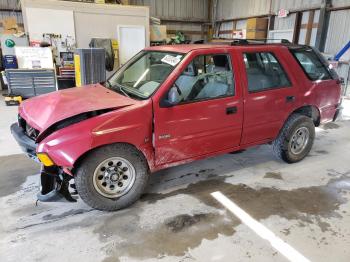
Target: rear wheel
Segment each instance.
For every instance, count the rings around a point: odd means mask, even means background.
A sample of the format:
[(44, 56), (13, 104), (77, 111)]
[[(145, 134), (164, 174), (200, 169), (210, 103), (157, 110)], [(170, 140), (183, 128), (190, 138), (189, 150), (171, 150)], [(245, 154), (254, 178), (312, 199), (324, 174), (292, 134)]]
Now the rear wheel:
[(312, 147), (315, 135), (315, 127), (313, 122), (310, 118), (303, 115), (297, 114), (292, 114), (289, 118), (282, 129), (279, 135), (273, 143), (273, 150), (276, 156), (281, 159), (288, 163), (294, 163), (300, 161), (305, 158), (310, 151)]
[(147, 185), (148, 177), (148, 169), (146, 161), (143, 156), (132, 146), (125, 144), (115, 144), (106, 146), (98, 149), (90, 153), (83, 161), (77, 171), (75, 179), (76, 187), (79, 195), (85, 203), (92, 207), (100, 210), (111, 211), (117, 210), (128, 206), (137, 201)]

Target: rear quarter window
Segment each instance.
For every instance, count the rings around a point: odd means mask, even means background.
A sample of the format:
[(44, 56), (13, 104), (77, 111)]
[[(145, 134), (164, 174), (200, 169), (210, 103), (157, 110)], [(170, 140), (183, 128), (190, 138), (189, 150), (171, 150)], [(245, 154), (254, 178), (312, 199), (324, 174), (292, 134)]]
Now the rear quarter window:
[(313, 81), (321, 80), (325, 80), (332, 79), (332, 77), (330, 73), (325, 65), (314, 51), (310, 48), (311, 49), (291, 50), (291, 51), (294, 56), (298, 62), (309, 79)]

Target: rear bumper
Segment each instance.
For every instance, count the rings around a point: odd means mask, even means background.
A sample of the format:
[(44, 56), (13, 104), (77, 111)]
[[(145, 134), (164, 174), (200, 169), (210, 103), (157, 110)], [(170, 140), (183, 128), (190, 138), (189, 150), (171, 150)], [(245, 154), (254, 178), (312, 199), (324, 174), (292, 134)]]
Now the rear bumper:
[(333, 119), (333, 121), (336, 121), (341, 114), (343, 108), (340, 106), (336, 109)]
[(15, 123), (11, 125), (11, 132), (13, 136), (21, 148), (23, 152), (29, 156), (29, 157), (37, 162), (39, 162), (38, 157), (37, 159), (36, 152), (37, 144), (24, 133), (23, 129), (20, 128), (17, 123)]

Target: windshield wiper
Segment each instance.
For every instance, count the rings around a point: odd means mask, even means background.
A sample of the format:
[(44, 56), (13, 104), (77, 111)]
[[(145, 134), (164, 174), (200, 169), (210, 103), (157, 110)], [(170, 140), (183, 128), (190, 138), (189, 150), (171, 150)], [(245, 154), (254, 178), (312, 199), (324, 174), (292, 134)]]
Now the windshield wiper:
[[(113, 87), (112, 83), (108, 80), (105, 82), (108, 84), (108, 88), (112, 89), (118, 92), (118, 90), (120, 94), (121, 93), (126, 96), (129, 97), (130, 97), (125, 91), (123, 86), (119, 84), (115, 84)], [(118, 88), (115, 88), (116, 87)]]
[(122, 94), (130, 98), (144, 99), (144, 97), (142, 97), (136, 94), (130, 90), (128, 90), (128, 88), (123, 86), (123, 85), (117, 83), (114, 85), (108, 80), (105, 82), (108, 84), (108, 88), (114, 90), (114, 91)]
[(112, 86), (112, 85), (110, 81), (111, 80), (106, 80), (106, 83), (110, 89)]
[[(124, 90), (122, 85), (118, 84), (117, 84), (114, 86), (112, 84), (110, 81), (111, 80), (107, 80), (106, 82), (108, 86), (106, 87), (112, 89), (115, 89), (113, 90), (118, 91), (128, 97), (130, 97)], [(118, 87), (118, 89), (116, 90), (116, 88), (115, 87)]]
[(125, 92), (123, 88), (125, 88), (121, 85), (117, 84), (115, 85), (119, 88), (120, 92), (121, 92), (126, 96), (130, 98), (130, 96)]

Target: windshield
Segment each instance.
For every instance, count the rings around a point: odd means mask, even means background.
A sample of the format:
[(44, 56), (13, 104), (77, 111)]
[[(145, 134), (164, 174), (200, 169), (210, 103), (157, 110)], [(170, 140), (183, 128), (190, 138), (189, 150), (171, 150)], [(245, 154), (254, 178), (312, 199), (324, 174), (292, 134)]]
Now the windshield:
[(131, 60), (106, 82), (108, 88), (125, 95), (145, 99), (151, 96), (174, 69), (184, 56), (182, 54), (176, 53), (153, 51), (142, 51)]

